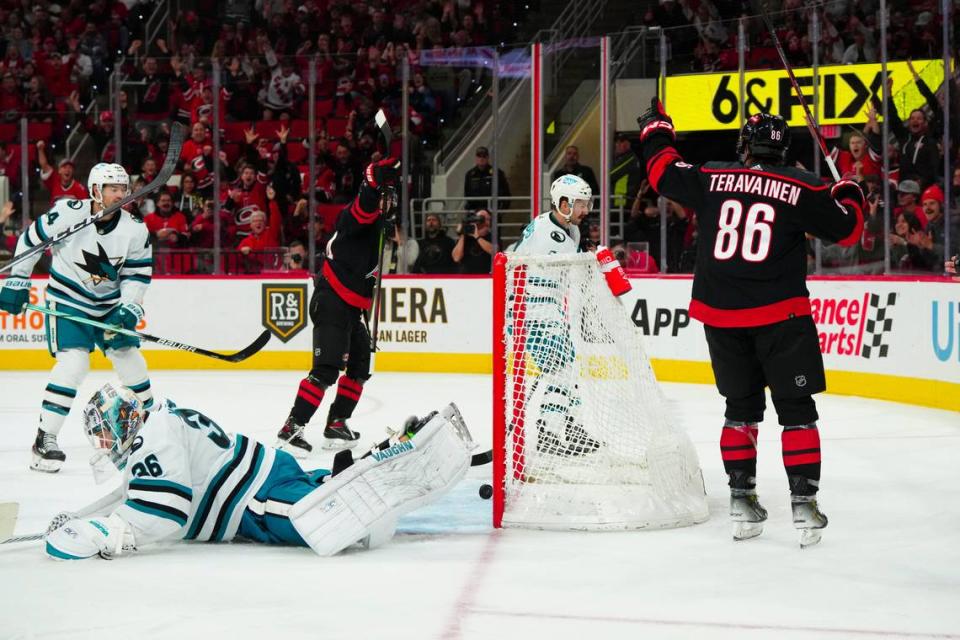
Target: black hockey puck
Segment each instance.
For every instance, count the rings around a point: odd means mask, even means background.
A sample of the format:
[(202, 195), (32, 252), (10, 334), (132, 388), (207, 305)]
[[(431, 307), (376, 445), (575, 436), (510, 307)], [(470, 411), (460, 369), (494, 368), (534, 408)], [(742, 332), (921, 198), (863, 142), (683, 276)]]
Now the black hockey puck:
[(488, 484), (482, 484), (479, 488), (478, 492), (480, 497), (485, 500), (489, 500), (493, 494), (493, 487)]

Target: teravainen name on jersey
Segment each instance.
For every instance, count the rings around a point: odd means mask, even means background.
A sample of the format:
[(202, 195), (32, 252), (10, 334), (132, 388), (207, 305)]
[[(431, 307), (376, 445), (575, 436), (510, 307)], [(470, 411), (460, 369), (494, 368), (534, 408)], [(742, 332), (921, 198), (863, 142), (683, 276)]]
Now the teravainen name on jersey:
[[(67, 306), (90, 317), (101, 318), (121, 301), (142, 304), (143, 296), (152, 276), (152, 251), (146, 226), (132, 217), (128, 212), (122, 211), (107, 221), (87, 226), (52, 248), (52, 261), (47, 292), (48, 301)], [(56, 202), (48, 212), (38, 217), (21, 236), (18, 242), (17, 254), (44, 241), (90, 217), (92, 200), (63, 199)], [(36, 263), (40, 258), (39, 253), (35, 259), (26, 260), (13, 268), (12, 275), (29, 279)]]

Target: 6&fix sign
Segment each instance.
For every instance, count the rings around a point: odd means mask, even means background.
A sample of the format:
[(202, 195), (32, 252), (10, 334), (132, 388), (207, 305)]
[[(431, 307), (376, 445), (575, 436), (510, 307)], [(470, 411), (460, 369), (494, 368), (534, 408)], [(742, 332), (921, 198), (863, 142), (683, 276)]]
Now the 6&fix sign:
[[(745, 109), (744, 118), (762, 112), (781, 115), (793, 128), (805, 126), (803, 110), (785, 70), (745, 71), (743, 105), (739, 93), (739, 75), (735, 72), (671, 76), (666, 78), (666, 109), (672, 118), (677, 131), (694, 131), (736, 129), (740, 128), (740, 109)], [(817, 77), (818, 85), (815, 105), (813, 68), (794, 69), (798, 84), (811, 111), (815, 107), (820, 125), (863, 123), (873, 99), (881, 100), (882, 72), (880, 64), (819, 66)], [(906, 120), (911, 110), (926, 104), (905, 62), (890, 62), (888, 66), (894, 103), (901, 118)], [(934, 92), (943, 82), (943, 64), (941, 60), (922, 60), (912, 62), (920, 76)]]

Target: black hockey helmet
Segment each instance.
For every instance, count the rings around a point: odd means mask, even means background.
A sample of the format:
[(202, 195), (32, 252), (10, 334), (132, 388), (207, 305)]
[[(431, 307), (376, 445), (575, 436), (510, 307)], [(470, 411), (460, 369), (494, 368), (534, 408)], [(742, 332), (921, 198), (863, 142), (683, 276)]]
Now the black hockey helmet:
[(737, 145), (737, 152), (741, 157), (749, 151), (752, 157), (783, 162), (790, 144), (791, 138), (790, 128), (781, 116), (761, 113), (752, 116), (746, 121), (740, 133)]

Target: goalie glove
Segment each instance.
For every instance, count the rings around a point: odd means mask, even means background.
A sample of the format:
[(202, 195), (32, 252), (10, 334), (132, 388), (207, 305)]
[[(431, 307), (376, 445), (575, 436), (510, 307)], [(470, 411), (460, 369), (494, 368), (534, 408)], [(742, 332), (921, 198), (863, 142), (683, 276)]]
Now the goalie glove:
[(676, 137), (672, 119), (669, 115), (667, 115), (662, 104), (658, 98), (654, 97), (651, 101), (651, 108), (637, 119), (640, 130), (640, 143), (646, 142), (649, 136), (659, 133), (663, 133), (669, 136), (672, 142)]
[[(105, 559), (111, 559), (125, 551), (135, 550), (135, 540), (128, 524), (119, 516), (114, 514), (106, 518), (81, 518), (68, 520), (46, 535), (46, 553), (52, 558), (60, 560), (78, 560), (99, 556)], [(57, 521), (56, 517), (51, 526)]]

